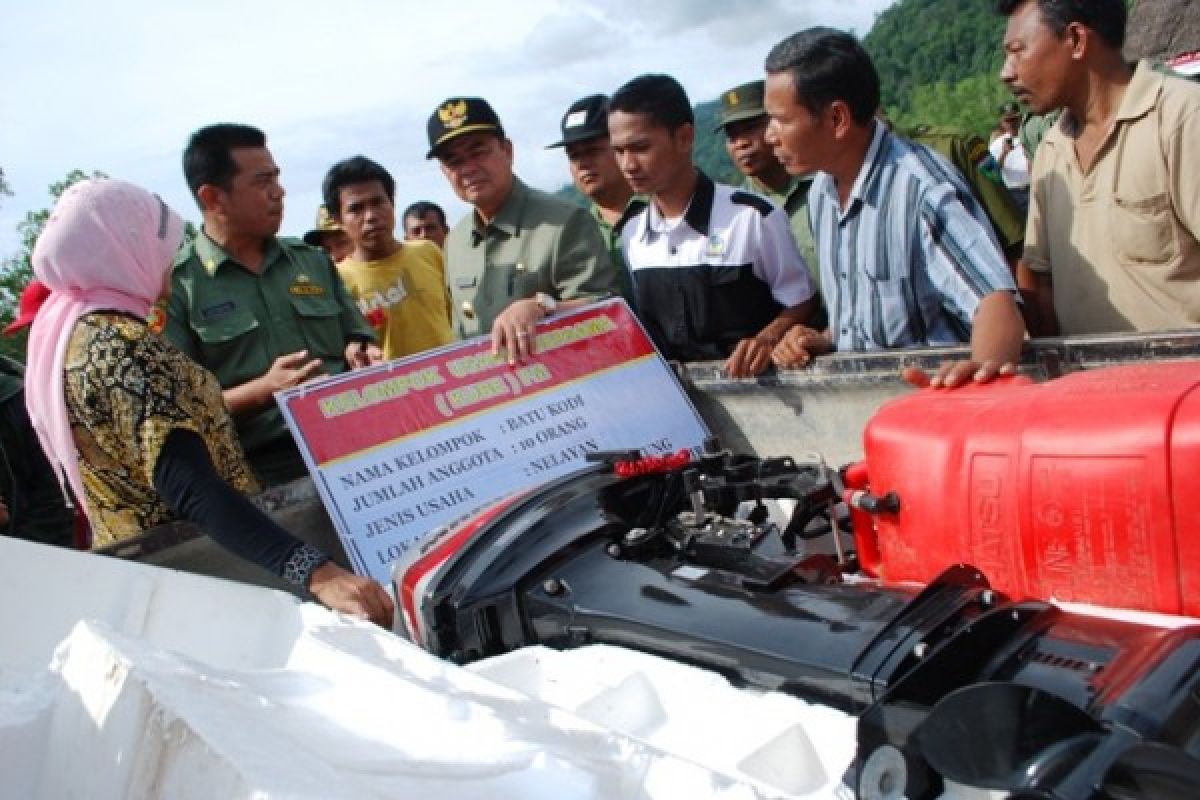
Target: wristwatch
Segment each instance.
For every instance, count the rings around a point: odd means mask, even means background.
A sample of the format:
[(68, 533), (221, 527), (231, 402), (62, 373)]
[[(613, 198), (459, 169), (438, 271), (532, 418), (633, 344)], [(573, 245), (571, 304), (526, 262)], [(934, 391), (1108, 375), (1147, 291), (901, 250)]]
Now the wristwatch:
[(557, 309), (557, 301), (553, 296), (543, 292), (539, 292), (534, 295), (533, 299), (542, 309), (546, 318), (553, 315)]

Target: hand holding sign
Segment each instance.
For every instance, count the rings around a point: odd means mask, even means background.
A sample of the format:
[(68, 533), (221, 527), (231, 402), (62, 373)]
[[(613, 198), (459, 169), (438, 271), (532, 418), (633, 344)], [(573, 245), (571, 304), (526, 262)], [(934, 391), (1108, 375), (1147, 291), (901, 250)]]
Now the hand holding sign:
[(654, 455), (701, 446), (708, 433), (701, 419), (623, 301), (613, 300), (558, 315), (536, 326), (525, 362), (514, 364), (492, 352), (492, 340), (481, 338), (316, 382), (279, 394), (279, 401), (357, 572), (387, 581), (390, 561), (406, 553), (422, 535), (492, 500), (585, 467), (586, 453), (602, 450), (643, 449)]

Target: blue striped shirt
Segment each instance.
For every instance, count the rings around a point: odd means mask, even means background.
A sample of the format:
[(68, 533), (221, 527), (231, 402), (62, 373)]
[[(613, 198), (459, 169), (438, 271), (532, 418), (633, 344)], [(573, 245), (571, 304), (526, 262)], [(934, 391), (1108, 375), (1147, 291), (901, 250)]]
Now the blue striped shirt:
[(928, 148), (900, 138), (875, 121), (873, 137), (844, 212), (832, 176), (820, 172), (811, 187), (809, 205), (834, 347), (841, 352), (969, 342), (972, 319), (982, 297), (994, 291), (1015, 291), (1014, 282), (986, 216), (953, 166)]

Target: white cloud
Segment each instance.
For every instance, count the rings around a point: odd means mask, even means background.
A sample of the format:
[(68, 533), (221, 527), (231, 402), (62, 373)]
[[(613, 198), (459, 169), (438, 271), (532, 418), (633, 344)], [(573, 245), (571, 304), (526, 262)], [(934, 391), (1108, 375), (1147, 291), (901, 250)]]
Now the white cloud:
[(568, 180), (562, 152), (543, 148), (556, 139), (562, 111), (573, 99), (597, 91), (609, 92), (634, 75), (651, 71), (675, 74), (697, 103), (758, 74), (768, 48), (786, 34), (815, 23), (866, 31), (876, 14), (893, 0), (591, 0), (523, 0), (519, 3), (456, 0), (452, 8), (407, 2), (286, 0), (212, 0), (170, 3), (135, 0), (98, 4), (82, 0), (10, 4), (0, 34), (0, 73), (9, 76), (0, 99), (0, 163), (17, 196), (0, 199), (0, 256), (20, 246), (13, 228), (26, 210), (46, 206), (45, 188), (72, 168), (97, 169), (146, 185), (194, 221), (198, 217), (180, 171), (180, 152), (191, 130), (214, 121), (245, 121), (265, 129), (289, 191), (284, 233), (301, 234), (312, 220), (324, 171), (335, 160), (361, 152), (385, 164), (398, 178), (398, 204), (425, 198), (444, 204), (453, 218), (466, 210), (451, 194), (435, 164), (426, 161), (425, 120), (444, 96), (475, 93), (492, 101), (516, 145), (518, 172), (531, 184), (552, 189)]

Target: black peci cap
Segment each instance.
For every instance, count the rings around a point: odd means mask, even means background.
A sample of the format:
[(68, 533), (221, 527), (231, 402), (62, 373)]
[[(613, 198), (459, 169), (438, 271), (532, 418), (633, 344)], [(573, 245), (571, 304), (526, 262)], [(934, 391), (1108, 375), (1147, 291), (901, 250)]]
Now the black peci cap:
[(429, 148), (426, 158), (434, 158), (439, 147), (458, 136), (472, 132), (491, 131), (503, 135), (503, 129), (499, 118), (487, 101), (477, 97), (452, 97), (440, 104), (430, 117), (427, 126)]

